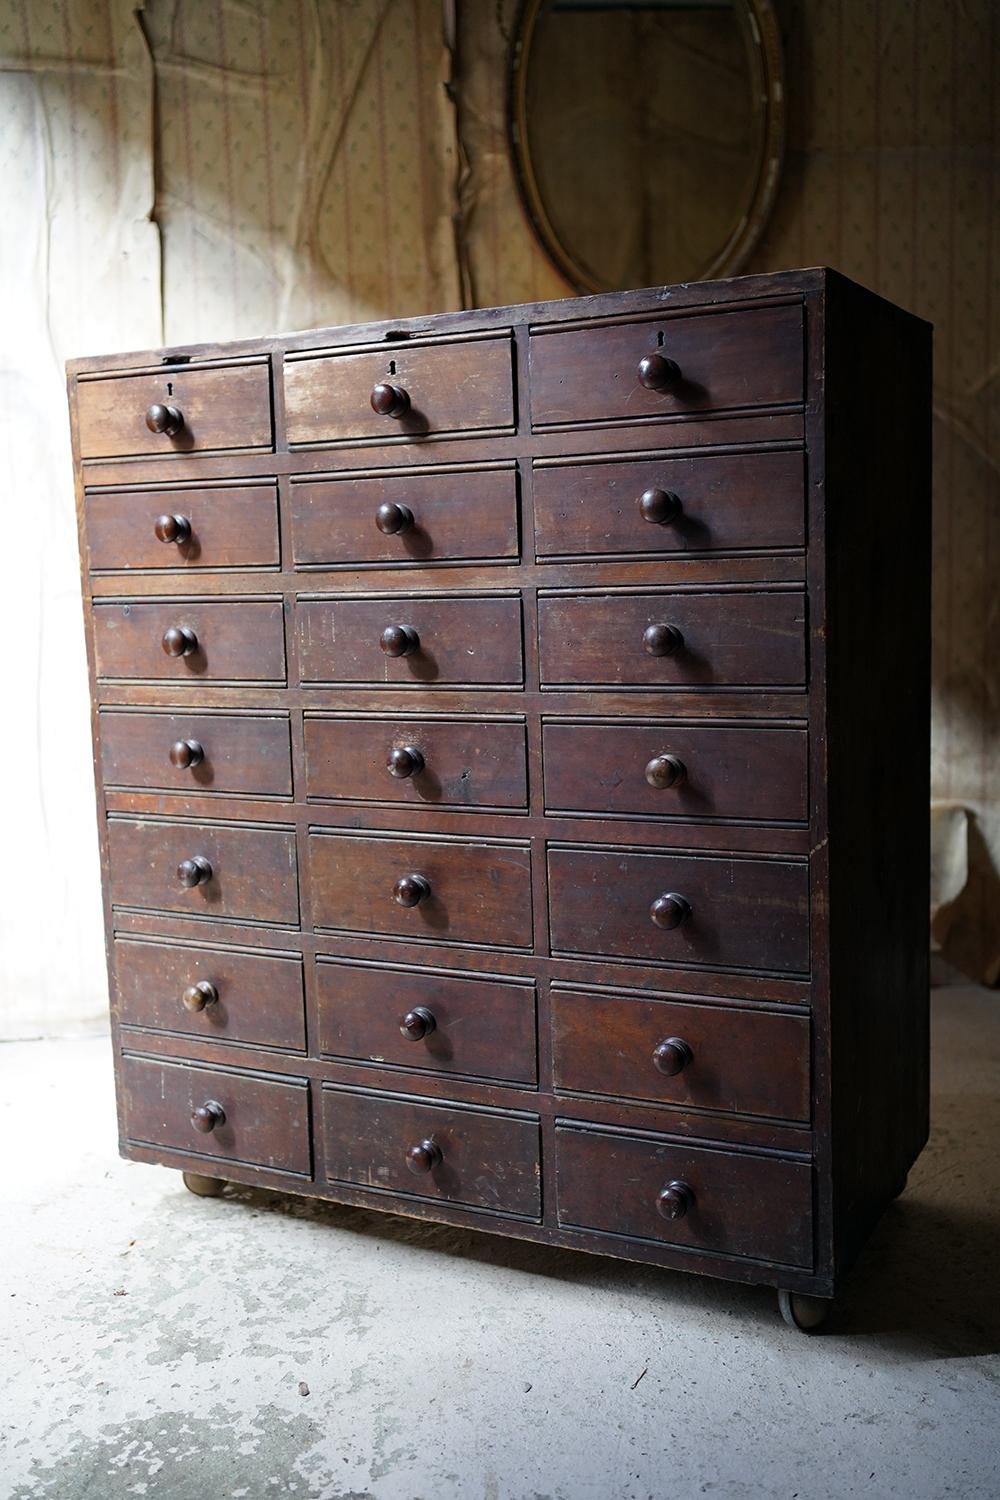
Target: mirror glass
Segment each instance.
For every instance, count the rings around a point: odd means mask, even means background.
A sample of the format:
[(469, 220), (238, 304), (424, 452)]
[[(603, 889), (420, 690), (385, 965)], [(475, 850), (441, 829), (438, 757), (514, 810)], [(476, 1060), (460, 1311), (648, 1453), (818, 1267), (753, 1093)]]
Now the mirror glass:
[(525, 7), (512, 57), (512, 132), (521, 189), (536, 229), (559, 268), (579, 290), (593, 291), (657, 285), (732, 273), (750, 252), (773, 200), (780, 156), (783, 120), (778, 32), (769, 3), (752, 0), (536, 0)]

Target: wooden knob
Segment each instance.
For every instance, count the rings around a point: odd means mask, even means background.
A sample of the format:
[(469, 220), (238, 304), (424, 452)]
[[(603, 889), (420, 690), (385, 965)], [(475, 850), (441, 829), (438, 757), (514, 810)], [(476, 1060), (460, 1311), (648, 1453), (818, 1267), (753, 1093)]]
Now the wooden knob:
[(682, 513), (683, 508), (681, 500), (676, 493), (657, 488), (652, 488), (644, 491), (639, 500), (639, 510), (643, 519), (652, 524), (667, 525), (677, 520)]
[(385, 628), (380, 636), (379, 645), (383, 653), (390, 657), (397, 658), (412, 654), (418, 650), (420, 645), (418, 633), (411, 626), (394, 624)]
[(670, 1037), (660, 1042), (653, 1052), (653, 1062), (658, 1071), (667, 1076), (673, 1076), (680, 1073), (692, 1061), (693, 1055), (692, 1050), (686, 1041), (677, 1037)]
[(406, 414), (410, 407), (410, 399), (408, 393), (400, 386), (388, 383), (378, 383), (373, 388), (370, 399), (372, 409), (378, 414), (394, 418), (399, 418)]
[(414, 1041), (420, 1041), (436, 1029), (436, 1020), (432, 1012), (425, 1007), (418, 1006), (406, 1013), (400, 1023), (400, 1033), (405, 1038)]
[(691, 914), (691, 906), (683, 896), (675, 893), (665, 893), (654, 900), (650, 907), (650, 917), (653, 923), (664, 930), (670, 930), (678, 927), (688, 920)]
[(225, 1124), (226, 1116), (223, 1106), (215, 1100), (209, 1100), (192, 1110), (190, 1119), (193, 1127), (198, 1131), (206, 1134)]
[(202, 980), (184, 989), (182, 996), (182, 1004), (188, 1011), (199, 1012), (218, 1001), (218, 990), (211, 982)]
[(414, 519), (412, 511), (405, 505), (398, 503), (385, 503), (378, 508), (375, 519), (378, 530), (385, 535), (394, 535), (405, 531), (413, 525)]
[(681, 379), (681, 371), (676, 362), (660, 354), (649, 354), (640, 359), (638, 367), (638, 382), (646, 389), (659, 392), (667, 391), (678, 384)]
[(145, 415), (145, 422), (147, 427), (151, 432), (169, 437), (176, 436), (184, 426), (184, 416), (177, 406), (155, 403), (148, 408)]
[(173, 657), (184, 657), (192, 654), (198, 649), (198, 641), (196, 633), (190, 628), (186, 626), (172, 626), (167, 629), (162, 638), (162, 648), (167, 655)]
[(210, 861), (199, 854), (189, 859), (184, 860), (177, 866), (177, 878), (183, 887), (192, 888), (212, 880), (213, 871)]
[(191, 522), (187, 517), (177, 514), (163, 514), (157, 518), (154, 524), (154, 531), (157, 539), (163, 543), (175, 543), (179, 545), (188, 541), (191, 536)]
[(694, 1205), (694, 1193), (688, 1184), (678, 1179), (667, 1184), (661, 1191), (657, 1199), (657, 1210), (661, 1217), (670, 1220), (683, 1218)]
[(656, 657), (670, 656), (676, 653), (683, 645), (683, 635), (675, 626), (667, 624), (655, 624), (648, 626), (643, 635), (643, 647), (647, 654)]
[(409, 1170), (415, 1174), (425, 1174), (430, 1172), (442, 1162), (442, 1150), (432, 1139), (425, 1139), (409, 1147), (406, 1153), (406, 1164)]
[(169, 752), (169, 760), (171, 765), (179, 769), (191, 768), (200, 764), (204, 758), (204, 751), (200, 742), (195, 739), (185, 739), (174, 742)]
[(393, 892), (396, 903), (403, 907), (412, 908), (430, 897), (431, 889), (429, 881), (422, 874), (407, 874), (399, 878), (395, 883)]
[(398, 779), (405, 779), (420, 773), (424, 768), (424, 758), (419, 750), (411, 746), (396, 746), (390, 751), (387, 763), (387, 769), (392, 776)]
[(683, 780), (686, 774), (686, 769), (682, 761), (672, 754), (665, 753), (656, 756), (647, 763), (644, 773), (647, 783), (657, 789), (669, 789)]

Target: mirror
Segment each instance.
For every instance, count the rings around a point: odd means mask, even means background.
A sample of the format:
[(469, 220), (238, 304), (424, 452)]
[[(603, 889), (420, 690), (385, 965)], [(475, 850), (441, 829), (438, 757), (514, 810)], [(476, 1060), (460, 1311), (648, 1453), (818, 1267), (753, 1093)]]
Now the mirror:
[(770, 0), (526, 0), (511, 52), (510, 123), (518, 182), (532, 222), (557, 267), (579, 291), (592, 292), (652, 286), (733, 274), (746, 260), (761, 233), (775, 198), (783, 146), (784, 112), (780, 38)]

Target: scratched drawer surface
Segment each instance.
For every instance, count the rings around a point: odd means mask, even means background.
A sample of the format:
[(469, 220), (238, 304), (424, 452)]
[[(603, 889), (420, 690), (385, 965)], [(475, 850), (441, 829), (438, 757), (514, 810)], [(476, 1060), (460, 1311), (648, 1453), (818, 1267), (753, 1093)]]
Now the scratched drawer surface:
[(518, 554), (517, 472), (512, 464), (504, 468), (448, 469), (433, 474), (408, 472), (292, 481), (290, 492), (294, 560), (298, 567), (338, 566), (347, 564), (414, 565), (448, 561), (515, 559)]
[(299, 918), (296, 856), (294, 831), (286, 828), (202, 823), (179, 820), (153, 821), (112, 815), (108, 821), (111, 902), (115, 905), (196, 916), (296, 925)]
[(193, 684), (210, 681), (285, 682), (285, 660), (282, 601), (215, 601), (180, 599), (154, 602), (118, 601), (96, 602), (92, 611), (97, 676), (108, 679), (153, 679)]
[(269, 360), (260, 358), (243, 363), (211, 367), (170, 367), (158, 372), (78, 377), (76, 388), (80, 455), (83, 459), (175, 454), (238, 448), (270, 448), (273, 441)]
[(317, 962), (316, 977), (320, 1049), (325, 1056), (375, 1063), (433, 1074), (456, 1075), (527, 1084), (536, 1083), (535, 984), (473, 974), (461, 975), (435, 970), (364, 964), (321, 958)]
[(304, 1079), (279, 1078), (165, 1061), (126, 1053), (119, 1060), (127, 1139), (132, 1143), (157, 1146), (168, 1150), (308, 1177), (312, 1175), (308, 1084)]
[(450, 1202), (527, 1218), (538, 1218), (540, 1211), (539, 1121), (534, 1115), (495, 1112), (447, 1103), (425, 1103), (409, 1098), (325, 1086), (321, 1094), (325, 1169), (328, 1180), (428, 1199)]
[(804, 974), (809, 969), (809, 909), (807, 863), (772, 859), (696, 857), (627, 849), (598, 849), (552, 845), (548, 853), (550, 927), (553, 952), (614, 956), (669, 964), (695, 964)]
[(304, 1051), (306, 1046), (302, 958), (259, 951), (250, 953), (206, 947), (117, 937), (114, 947), (115, 978), (121, 1024), (158, 1031), (183, 1033), (209, 1040), (241, 1042), (259, 1046)]
[(148, 570), (177, 571), (238, 568), (277, 568), (280, 561), (277, 490), (273, 481), (254, 485), (228, 485), (122, 491), (89, 491), (85, 497), (85, 527), (89, 567), (95, 570)]
[(194, 794), (217, 792), (290, 798), (292, 790), (290, 727), (288, 716), (253, 716), (219, 713), (121, 711), (104, 708), (99, 715), (102, 775), (106, 785), (140, 789), (151, 788)]

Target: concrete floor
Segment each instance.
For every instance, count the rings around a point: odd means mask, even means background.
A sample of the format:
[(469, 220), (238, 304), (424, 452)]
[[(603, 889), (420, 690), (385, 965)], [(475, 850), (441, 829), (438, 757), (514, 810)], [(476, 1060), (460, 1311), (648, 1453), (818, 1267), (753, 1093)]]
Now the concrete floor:
[(392, 1500), (689, 1500), (984, 1497), (1000, 1496), (1000, 1283), (998, 1277), (1000, 1152), (1000, 996), (958, 987), (934, 993), (935, 1132), (904, 1197), (886, 1216), (826, 1332), (807, 1338), (780, 1323), (772, 1293), (287, 1198), (248, 1189), (222, 1201), (192, 1198), (175, 1172), (120, 1161), (115, 1154), (110, 1055), (106, 1038), (0, 1047), (5, 1165), (4, 1262), (0, 1493), (4, 1500), (157, 1497), (161, 1500), (219, 1500), (281, 1496)]

